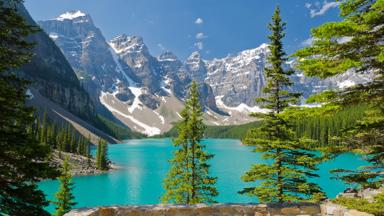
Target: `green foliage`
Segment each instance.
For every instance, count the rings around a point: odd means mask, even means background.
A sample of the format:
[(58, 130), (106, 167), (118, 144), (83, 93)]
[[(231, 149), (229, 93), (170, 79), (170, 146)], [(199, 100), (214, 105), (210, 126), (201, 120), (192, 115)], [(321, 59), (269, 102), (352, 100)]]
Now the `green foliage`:
[(383, 192), (375, 196), (373, 202), (369, 202), (367, 199), (361, 198), (352, 198), (340, 197), (332, 201), (334, 202), (350, 209), (355, 209), (364, 212), (370, 213), (376, 216), (384, 216), (384, 194)]
[[(204, 138), (219, 138), (238, 139), (242, 139), (245, 135), (249, 129), (260, 126), (261, 122), (259, 121), (255, 121), (257, 122), (246, 123), (248, 124), (236, 125), (232, 125), (222, 126), (206, 125), (206, 127), (204, 133)], [(178, 133), (177, 132), (177, 127), (178, 129), (177, 123), (172, 129), (165, 133), (156, 137), (176, 137)]]
[(108, 170), (109, 168), (109, 161), (107, 156), (108, 152), (108, 145), (106, 141), (101, 139), (100, 139), (97, 146), (96, 159), (96, 165), (99, 170)]
[(252, 128), (259, 127), (261, 124), (260, 120), (255, 122), (248, 123), (246, 124), (238, 125), (218, 126), (207, 126), (204, 133), (204, 137), (207, 138), (225, 138), (238, 139), (242, 139), (246, 134), (248, 130)]
[(246, 182), (257, 182), (261, 181), (258, 186), (244, 188), (240, 193), (246, 194), (252, 196), (257, 196), (260, 202), (277, 202), (307, 200), (312, 200), (322, 194), (321, 188), (316, 184), (308, 181), (308, 178), (319, 176), (315, 172), (318, 164), (322, 161), (317, 155), (304, 147), (308, 145), (308, 140), (300, 140), (296, 138), (291, 124), (281, 114), (289, 105), (297, 100), (299, 94), (291, 93), (285, 89), (292, 85), (289, 76), (293, 72), (283, 70), (283, 64), (286, 60), (283, 49), (282, 40), (284, 36), (285, 24), (281, 20), (279, 7), (277, 7), (272, 18), (272, 23), (268, 26), (272, 33), (269, 37), (271, 54), (268, 58), (270, 65), (266, 70), (266, 77), (267, 81), (266, 86), (262, 91), (267, 95), (257, 100), (263, 103), (263, 107), (267, 108), (272, 111), (267, 114), (257, 114), (257, 117), (263, 117), (263, 123), (260, 127), (252, 129), (243, 140), (245, 144), (255, 146), (254, 151), (262, 153), (262, 158), (270, 162), (263, 164), (255, 164), (242, 176), (242, 180)]
[(205, 146), (200, 144), (201, 139), (203, 136), (205, 126), (203, 123), (202, 115), (203, 115), (201, 106), (199, 100), (199, 95), (196, 82), (193, 80), (190, 90), (189, 98), (186, 101), (186, 105), (184, 109), (181, 113), (182, 121), (178, 126), (178, 135), (174, 140), (174, 144), (177, 149), (174, 153), (174, 157), (170, 160), (171, 166), (166, 179), (164, 181), (164, 188), (166, 191), (161, 200), (166, 203), (186, 204), (207, 203), (214, 202), (214, 197), (219, 194), (214, 186), (217, 180), (217, 178), (209, 176), (209, 164), (206, 162), (214, 156), (204, 151)]
[[(318, 141), (311, 147), (324, 147), (332, 145), (339, 145), (340, 140), (336, 138), (341, 135), (343, 131), (355, 125), (356, 125), (356, 121), (362, 118), (367, 107), (366, 105), (356, 105), (358, 106), (344, 108), (343, 110), (334, 110), (331, 113), (327, 112), (323, 112), (325, 108), (312, 108), (305, 111), (304, 112), (310, 112), (310, 115), (291, 119), (291, 121), (295, 126), (295, 131), (296, 137), (301, 138), (308, 138)], [(303, 113), (303, 109), (298, 111)], [(292, 114), (288, 112), (290, 117)]]
[(60, 151), (68, 152), (85, 156), (89, 156), (90, 146), (91, 144), (89, 139), (87, 139), (76, 131), (71, 125), (67, 124), (59, 126), (49, 119), (46, 112), (44, 112), (43, 119), (40, 123), (40, 118), (36, 118), (36, 122), (35, 129), (33, 133), (37, 141), (41, 143), (41, 145), (46, 145), (53, 149), (56, 149)]
[(358, 183), (362, 187), (377, 187), (384, 177), (383, 173), (384, 161), (384, 103), (384, 66), (383, 55), (384, 15), (383, 11), (384, 7), (384, 0), (373, 1), (369, 0), (349, 0), (342, 1), (340, 7), (343, 20), (339, 22), (333, 22), (324, 24), (317, 28), (312, 30), (312, 36), (315, 42), (310, 46), (296, 52), (294, 55), (300, 58), (298, 68), (304, 71), (305, 74), (322, 78), (330, 77), (350, 71), (356, 73), (364, 74), (369, 73), (373, 75), (372, 81), (354, 86), (331, 93), (317, 98), (322, 98), (323, 102), (329, 105), (342, 107), (353, 106), (359, 103), (367, 104), (367, 109), (363, 117), (349, 128), (344, 130), (339, 137), (339, 144), (344, 145), (347, 150), (353, 148), (365, 153), (367, 160), (373, 165), (368, 167), (363, 167), (358, 170), (352, 170), (338, 169), (334, 171), (340, 178), (349, 183)]
[(43, 178), (54, 177), (56, 173), (47, 161), (50, 152), (50, 148), (37, 142), (33, 133), (33, 109), (25, 106), (27, 85), (30, 83), (17, 76), (14, 71), (19, 69), (22, 65), (28, 62), (32, 56), (31, 50), (34, 44), (28, 43), (26, 39), (31, 33), (35, 32), (35, 28), (28, 25), (15, 8), (15, 4), (21, 1), (8, 1), (5, 7), (4, 1), (0, 0), (0, 99), (0, 198), (0, 211), (2, 215), (21, 215), (25, 216), (34, 215), (50, 215), (43, 208), (48, 205), (43, 192), (39, 190), (36, 183)]
[(72, 182), (72, 177), (70, 171), (69, 163), (68, 161), (68, 157), (66, 157), (64, 161), (61, 173), (61, 175), (58, 179), (60, 182), (60, 187), (58, 191), (55, 196), (57, 201), (52, 202), (56, 205), (56, 211), (53, 216), (62, 216), (66, 213), (70, 211), (77, 203), (74, 200), (75, 198), (73, 194), (74, 185)]

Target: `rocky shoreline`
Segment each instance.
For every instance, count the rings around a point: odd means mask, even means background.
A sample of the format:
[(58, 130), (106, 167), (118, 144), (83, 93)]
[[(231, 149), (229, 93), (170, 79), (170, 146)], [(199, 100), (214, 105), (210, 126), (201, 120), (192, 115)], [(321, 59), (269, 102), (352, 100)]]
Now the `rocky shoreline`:
[(94, 175), (101, 174), (120, 169), (120, 167), (112, 163), (109, 164), (110, 169), (106, 171), (98, 170), (96, 167), (96, 160), (93, 158), (89, 158), (84, 156), (71, 153), (64, 152), (60, 152), (56, 150), (54, 150), (51, 157), (51, 162), (55, 167), (60, 168), (66, 156), (67, 157), (69, 158), (69, 163), (71, 167), (71, 173), (74, 177), (75, 176)]

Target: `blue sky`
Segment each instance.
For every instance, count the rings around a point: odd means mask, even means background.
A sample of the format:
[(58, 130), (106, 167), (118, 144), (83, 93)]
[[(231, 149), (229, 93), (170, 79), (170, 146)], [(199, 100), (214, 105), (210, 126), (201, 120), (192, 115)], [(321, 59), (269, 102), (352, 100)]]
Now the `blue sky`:
[(261, 44), (268, 41), (267, 37), (269, 33), (267, 26), (276, 5), (280, 5), (283, 19), (287, 22), (287, 35), (285, 39), (285, 49), (289, 54), (302, 46), (304, 41), (310, 37), (310, 29), (328, 21), (334, 21), (339, 19), (338, 3), (322, 0), (194, 0), (25, 0), (25, 5), (35, 20), (45, 20), (54, 18), (64, 12), (71, 10), (80, 10), (91, 15), (95, 23), (101, 30), (106, 38), (110, 39), (120, 34), (138, 35), (143, 37), (152, 54), (156, 56), (164, 50), (169, 50), (175, 53), (180, 59), (184, 60), (194, 51), (199, 50), (205, 59), (225, 57), (229, 54), (233, 54), (245, 49), (255, 48)]

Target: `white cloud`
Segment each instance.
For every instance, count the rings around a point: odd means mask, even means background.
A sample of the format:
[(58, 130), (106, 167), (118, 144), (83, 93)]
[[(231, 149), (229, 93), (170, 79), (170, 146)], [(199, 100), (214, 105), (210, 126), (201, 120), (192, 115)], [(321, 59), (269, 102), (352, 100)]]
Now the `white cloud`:
[(198, 17), (195, 21), (195, 24), (200, 25), (204, 23), (204, 20), (203, 19), (199, 17), (199, 19)]
[(194, 45), (197, 49), (201, 50), (205, 47), (204, 46), (203, 42), (199, 41), (200, 42), (196, 42)]
[(316, 2), (314, 5), (310, 3), (305, 3), (305, 7), (310, 10), (310, 14), (311, 18), (313, 18), (317, 16), (321, 16), (323, 15), (331, 9), (333, 8), (337, 8), (340, 4), (340, 2), (330, 2), (324, 1), (322, 5), (321, 4), (320, 2)]
[(196, 37), (196, 39), (200, 40), (206, 38), (206, 35), (202, 32), (198, 32), (200, 33), (197, 33), (195, 37)]

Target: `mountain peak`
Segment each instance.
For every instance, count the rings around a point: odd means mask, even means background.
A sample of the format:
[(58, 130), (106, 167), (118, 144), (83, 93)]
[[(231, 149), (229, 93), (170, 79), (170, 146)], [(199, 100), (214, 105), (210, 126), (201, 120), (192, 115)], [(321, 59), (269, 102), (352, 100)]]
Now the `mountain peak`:
[(201, 59), (201, 55), (199, 51), (195, 51), (192, 53), (191, 54), (188, 58), (188, 61), (199, 60)]
[(67, 20), (73, 20), (81, 17), (85, 17), (88, 16), (87, 14), (79, 10), (72, 10), (74, 11), (69, 11), (62, 14), (57, 17), (56, 20), (62, 21)]
[(109, 44), (110, 44), (113, 49), (118, 53), (129, 52), (129, 53), (136, 52), (146, 52), (148, 51), (146, 45), (145, 45), (142, 37), (138, 36), (127, 36), (126, 34), (122, 34), (112, 39)]
[(158, 58), (159, 61), (174, 61), (178, 60), (177, 56), (170, 51), (166, 51), (162, 53), (161, 53), (159, 57)]

